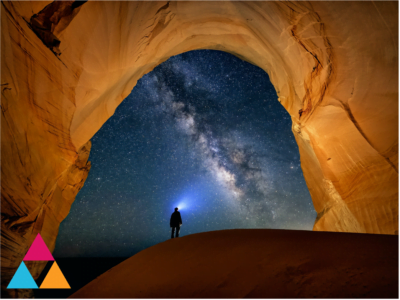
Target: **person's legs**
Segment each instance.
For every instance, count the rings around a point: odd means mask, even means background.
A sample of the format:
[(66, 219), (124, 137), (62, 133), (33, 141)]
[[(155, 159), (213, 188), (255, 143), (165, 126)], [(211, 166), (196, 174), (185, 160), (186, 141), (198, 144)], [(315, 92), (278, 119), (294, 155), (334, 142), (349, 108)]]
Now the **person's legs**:
[(176, 237), (179, 237), (180, 227), (178, 227), (180, 226), (176, 227)]
[(172, 227), (171, 238), (174, 238), (174, 235), (175, 227)]

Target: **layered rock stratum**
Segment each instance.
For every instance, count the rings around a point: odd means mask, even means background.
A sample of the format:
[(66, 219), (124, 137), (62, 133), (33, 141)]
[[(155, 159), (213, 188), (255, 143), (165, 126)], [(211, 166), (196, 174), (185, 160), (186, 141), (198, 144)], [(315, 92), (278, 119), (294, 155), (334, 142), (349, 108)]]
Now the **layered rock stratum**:
[[(2, 290), (7, 285), (38, 231), (52, 251), (54, 247), (60, 222), (66, 217), (78, 191), (82, 187), (90, 168), (87, 161), (90, 149), (90, 139), (113, 113), (142, 76), (173, 55), (196, 49), (214, 49), (228, 52), (265, 70), (276, 88), (278, 99), (291, 116), (293, 133), (299, 146), (302, 170), (317, 213), (314, 230), (386, 234), (398, 234), (398, 2), (392, 2), (170, 2), (97, 2), (3, 1), (1, 9), (1, 142)], [(31, 268), (36, 278), (45, 265), (39, 263)], [(24, 296), (27, 291), (9, 290), (13, 296)]]

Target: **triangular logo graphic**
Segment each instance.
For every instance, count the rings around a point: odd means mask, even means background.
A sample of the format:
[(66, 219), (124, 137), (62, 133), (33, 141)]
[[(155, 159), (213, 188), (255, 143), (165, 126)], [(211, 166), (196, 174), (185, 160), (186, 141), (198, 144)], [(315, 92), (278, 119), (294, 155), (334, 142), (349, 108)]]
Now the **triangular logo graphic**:
[(54, 259), (51, 253), (47, 247), (40, 234), (39, 232), (35, 239), (24, 258), (23, 261), (54, 261)]
[(35, 281), (31, 275), (24, 262), (25, 261), (54, 261), (48, 273), (42, 283), (40, 288), (47, 289), (70, 289), (70, 286), (67, 281), (42, 238), (39, 232), (36, 237), (24, 258), (9, 284), (7, 289), (39, 289)]
[(68, 283), (55, 260), (53, 264), (40, 287), (42, 289), (70, 289), (70, 287)]
[(31, 275), (24, 262), (21, 262), (21, 263), (8, 286), (7, 289), (37, 289), (38, 287), (36, 283)]

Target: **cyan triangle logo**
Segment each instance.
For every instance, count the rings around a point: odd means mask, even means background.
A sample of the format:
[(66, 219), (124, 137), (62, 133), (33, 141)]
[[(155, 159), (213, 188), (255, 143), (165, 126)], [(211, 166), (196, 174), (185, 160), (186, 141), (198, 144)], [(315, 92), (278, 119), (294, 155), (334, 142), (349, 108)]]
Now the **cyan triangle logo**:
[(13, 277), (7, 288), (8, 289), (37, 289), (38, 287), (36, 283), (31, 275), (24, 262), (22, 262)]

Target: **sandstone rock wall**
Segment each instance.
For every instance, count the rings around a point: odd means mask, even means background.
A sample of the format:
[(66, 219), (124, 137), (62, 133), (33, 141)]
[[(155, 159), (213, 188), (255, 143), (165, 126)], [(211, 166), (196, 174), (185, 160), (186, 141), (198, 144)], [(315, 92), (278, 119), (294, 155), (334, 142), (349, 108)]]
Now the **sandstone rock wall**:
[[(294, 134), (300, 149), (302, 169), (318, 215), (313, 230), (398, 234), (398, 20), (398, 2), (111, 2), (88, 2), (78, 6), (71, 1), (58, 4), (47, 2), (4, 1), (1, 10), (1, 84), (2, 92), (1, 141), (2, 163), (1, 192), (2, 235), (2, 287), (7, 284), (35, 235), (39, 231), (50, 248), (54, 249), (59, 224), (65, 217), (90, 168), (88, 161), (90, 139), (112, 114), (142, 76), (173, 55), (196, 49), (212, 49), (226, 51), (260, 67), (266, 71), (275, 87), (280, 101), (292, 117)], [(34, 266), (34, 274), (39, 274), (42, 267)]]

